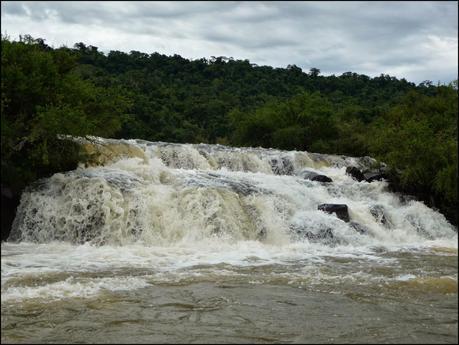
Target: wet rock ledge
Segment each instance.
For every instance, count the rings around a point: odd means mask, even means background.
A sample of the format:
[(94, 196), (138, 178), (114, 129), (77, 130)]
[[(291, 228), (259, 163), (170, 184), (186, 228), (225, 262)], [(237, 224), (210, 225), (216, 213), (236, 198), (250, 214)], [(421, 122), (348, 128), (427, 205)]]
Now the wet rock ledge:
[(143, 159), (146, 163), (147, 159), (143, 150), (136, 146), (126, 141), (109, 139), (104, 139), (88, 136), (84, 137), (60, 136), (60, 139), (76, 142), (80, 147), (80, 163), (83, 163), (87, 166), (96, 166), (105, 165), (121, 158), (126, 157), (135, 157)]

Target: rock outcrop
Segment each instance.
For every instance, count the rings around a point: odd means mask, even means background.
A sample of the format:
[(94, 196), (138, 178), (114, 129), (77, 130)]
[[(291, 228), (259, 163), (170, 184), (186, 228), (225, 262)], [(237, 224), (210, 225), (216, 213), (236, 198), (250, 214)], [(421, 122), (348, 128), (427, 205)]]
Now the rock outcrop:
[(350, 175), (352, 178), (360, 182), (365, 181), (370, 183), (374, 181), (378, 181), (387, 178), (387, 176), (384, 168), (374, 169), (367, 169), (367, 170), (363, 172), (359, 169), (353, 166), (350, 166), (346, 168), (346, 174)]
[(354, 179), (360, 182), (364, 180), (365, 180), (365, 176), (363, 174), (358, 168), (354, 167), (347, 167), (346, 170), (346, 174), (350, 175)]
[(96, 137), (92, 137), (88, 136), (84, 138), (80, 137), (61, 136), (61, 139), (74, 141), (80, 145), (80, 162), (85, 164), (87, 166), (97, 166), (109, 164), (121, 158), (130, 157), (136, 157), (148, 161), (143, 150), (137, 146), (121, 140), (116, 140), (104, 139), (103, 141)]
[(381, 205), (374, 205), (370, 207), (370, 212), (373, 217), (374, 217), (376, 221), (380, 223), (386, 227), (390, 227), (391, 225), (391, 221), (386, 217), (386, 213), (384, 207)]
[(306, 170), (304, 170), (299, 173), (300, 178), (301, 177), (312, 181), (322, 182), (326, 183), (333, 182), (333, 180), (327, 176), (326, 175), (322, 175), (312, 171)]
[(2, 241), (6, 240), (9, 236), (11, 229), (12, 224), (14, 219), (16, 215), (16, 210), (20, 200), (20, 196), (12, 188), (2, 185), (1, 186), (1, 239)]
[(365, 180), (370, 183), (374, 181), (378, 181), (387, 178), (385, 173), (376, 171), (374, 172), (370, 172), (364, 173)]
[(349, 222), (350, 220), (348, 209), (347, 205), (343, 204), (322, 204), (318, 206), (318, 210), (321, 210), (328, 213), (335, 213), (336, 216), (340, 219), (346, 222)]

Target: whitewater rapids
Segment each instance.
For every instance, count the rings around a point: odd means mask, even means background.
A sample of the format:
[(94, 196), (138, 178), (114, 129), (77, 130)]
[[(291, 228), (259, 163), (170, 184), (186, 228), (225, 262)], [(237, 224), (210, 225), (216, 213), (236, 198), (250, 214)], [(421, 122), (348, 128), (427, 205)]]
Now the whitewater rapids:
[[(2, 246), (2, 341), (17, 342), (30, 340), (31, 328), (41, 334), (40, 341), (66, 341), (65, 332), (51, 331), (42, 334), (38, 330), (45, 314), (57, 324), (65, 323), (84, 311), (93, 317), (103, 307), (92, 309), (88, 305), (109, 303), (114, 312), (113, 316), (104, 315), (114, 323), (123, 315), (136, 315), (147, 303), (159, 313), (151, 322), (165, 322), (164, 306), (179, 314), (196, 312), (200, 319), (186, 318), (188, 327), (204, 327), (194, 340), (241, 341), (267, 342), (325, 340), (320, 338), (307, 338), (294, 323), (305, 317), (300, 313), (291, 324), (267, 330), (259, 324), (242, 332), (239, 337), (210, 338), (209, 330), (201, 324), (204, 313), (215, 311), (219, 329), (245, 329), (226, 325), (222, 319), (237, 317), (257, 324), (257, 315), (240, 308), (247, 295), (246, 286), (257, 286), (258, 298), (275, 298), (294, 305), (302, 305), (297, 292), (287, 293), (293, 288), (310, 292), (314, 303), (330, 298), (337, 299), (335, 306), (345, 302), (338, 296), (360, 295), (358, 304), (373, 298), (389, 301), (401, 297), (400, 306), (429, 296), (437, 301), (456, 301), (455, 320), (457, 327), (457, 230), (439, 213), (420, 202), (389, 192), (387, 181), (359, 182), (346, 174), (346, 166), (368, 169), (376, 162), (368, 157), (359, 158), (257, 148), (234, 148), (218, 145), (170, 143), (94, 138), (100, 146), (126, 145), (142, 153), (134, 156), (124, 156), (102, 166), (81, 166), (76, 170), (56, 174), (33, 184), (23, 193), (10, 237)], [(318, 204), (347, 204), (349, 211), (350, 223), (319, 210)], [(186, 337), (167, 337), (158, 330), (155, 338), (146, 338), (139, 332), (124, 339), (188, 342)], [(304, 171), (327, 175), (333, 182), (325, 183), (304, 179)], [(380, 332), (376, 339), (363, 331), (348, 340), (369, 341), (392, 338)], [(72, 341), (92, 342), (89, 329), (77, 328)], [(457, 341), (457, 331), (449, 326), (439, 326), (447, 342)], [(424, 330), (414, 327), (413, 334), (400, 332), (400, 339), (413, 340)], [(425, 310), (411, 310), (405, 305), (406, 313), (434, 313), (436, 302)], [(42, 311), (32, 318), (37, 322), (27, 324), (24, 316), (38, 309)], [(319, 314), (317, 327), (331, 323), (330, 317)], [(52, 317), (45, 309), (67, 315), (61, 321)], [(292, 309), (279, 309), (279, 317), (288, 318)], [(127, 330), (121, 322), (114, 326), (118, 335)], [(261, 300), (252, 306), (266, 316)], [(116, 342), (120, 337), (107, 338), (103, 331), (100, 339)], [(339, 331), (327, 341), (340, 341)], [(231, 296), (219, 291), (228, 291), (228, 286), (233, 288)], [(365, 310), (374, 318), (379, 312)], [(62, 312), (66, 307), (78, 310)], [(413, 327), (402, 322), (399, 327)], [(160, 289), (163, 297), (155, 296)], [(249, 338), (254, 331), (257, 338)]]

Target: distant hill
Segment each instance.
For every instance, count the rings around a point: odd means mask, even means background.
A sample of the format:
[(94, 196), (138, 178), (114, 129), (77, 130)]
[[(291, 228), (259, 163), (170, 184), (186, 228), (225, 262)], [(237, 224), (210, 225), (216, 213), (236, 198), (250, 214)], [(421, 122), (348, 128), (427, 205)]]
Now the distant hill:
[(357, 156), (370, 155), (389, 164), (392, 170), (391, 180), (403, 190), (419, 195), (430, 205), (438, 207), (453, 221), (457, 215), (457, 82), (447, 85), (433, 85), (429, 80), (418, 85), (383, 74), (374, 78), (350, 72), (337, 76), (322, 76), (319, 69), (314, 67), (305, 72), (295, 65), (279, 68), (255, 65), (246, 60), (218, 57), (189, 60), (177, 55), (147, 54), (136, 51), (128, 53), (113, 51), (105, 54), (96, 47), (78, 43), (71, 47), (52, 48), (41, 39), (24, 36), (18, 42), (2, 36), (1, 132), (2, 138), (2, 183), (18, 193), (31, 181), (75, 166), (77, 148), (66, 146), (55, 138), (57, 134), (88, 135), (117, 138), (133, 138), (158, 141), (198, 143), (219, 143), (236, 146), (258, 146)]

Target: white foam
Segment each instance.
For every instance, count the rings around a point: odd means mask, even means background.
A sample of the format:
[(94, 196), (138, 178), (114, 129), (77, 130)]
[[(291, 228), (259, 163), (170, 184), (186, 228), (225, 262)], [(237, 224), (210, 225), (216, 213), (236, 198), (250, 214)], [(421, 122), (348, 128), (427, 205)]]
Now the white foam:
[[(124, 158), (104, 167), (80, 168), (71, 172), (54, 175), (24, 193), (14, 226), (13, 236), (19, 243), (2, 243), (2, 286), (9, 286), (5, 293), (10, 298), (21, 296), (60, 298), (67, 296), (89, 296), (105, 289), (114, 290), (126, 286), (120, 278), (98, 278), (91, 282), (78, 277), (38, 287), (29, 287), (4, 285), (9, 281), (28, 274), (32, 276), (60, 272), (108, 272), (112, 270), (145, 270), (159, 278), (179, 280), (199, 273), (195, 267), (212, 267), (205, 274), (240, 274), (233, 270), (224, 271), (224, 265), (240, 268), (282, 265), (293, 269), (284, 278), (293, 282), (337, 279), (337, 272), (326, 274), (317, 269), (331, 260), (352, 260), (363, 264), (397, 266), (397, 258), (384, 256), (381, 252), (432, 250), (439, 247), (457, 249), (457, 233), (441, 214), (416, 201), (402, 203), (397, 196), (387, 191), (386, 181), (357, 182), (345, 173), (346, 163), (364, 167), (368, 159), (311, 154), (304, 152), (243, 148), (231, 148), (218, 145), (188, 145), (132, 141), (122, 141), (144, 150), (149, 159)], [(351, 220), (364, 226), (366, 233), (361, 235), (349, 224), (316, 208), (321, 203), (342, 203), (348, 205)], [(323, 184), (296, 176), (303, 169), (330, 176), (334, 183)], [(381, 278), (360, 272), (343, 272), (341, 278), (361, 281)], [(333, 234), (332, 239), (313, 241), (314, 236), (330, 228)], [(370, 212), (375, 206), (384, 211), (385, 223)], [(133, 278), (132, 287), (143, 286), (146, 278)], [(267, 280), (284, 277), (275, 272)], [(298, 264), (305, 269), (296, 273)]]
[(2, 291), (2, 302), (19, 301), (34, 299), (39, 299), (47, 302), (67, 298), (88, 298), (93, 297), (104, 291), (111, 291), (132, 290), (142, 288), (149, 285), (144, 278), (132, 277), (100, 278), (80, 279), (70, 277), (66, 280), (41, 286), (25, 287), (10, 287)]
[(417, 277), (416, 275), (410, 274), (402, 274), (395, 278), (395, 280), (402, 281), (408, 281), (414, 279), (418, 278)]

